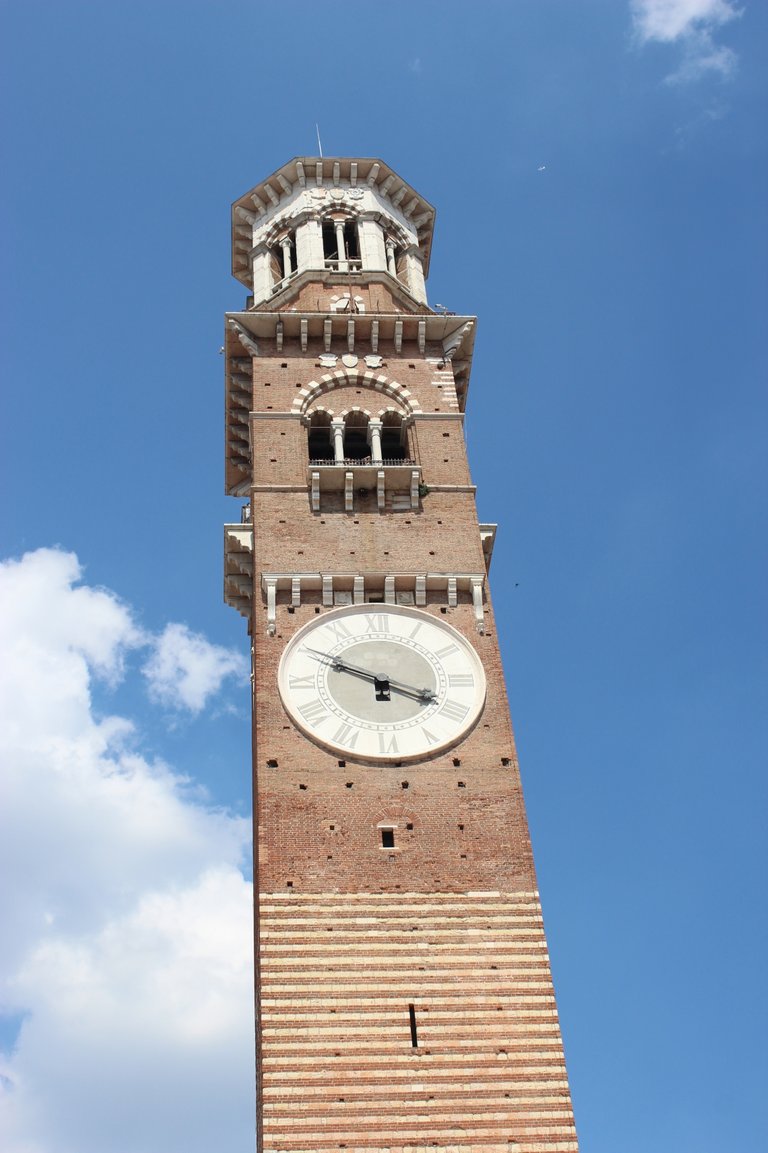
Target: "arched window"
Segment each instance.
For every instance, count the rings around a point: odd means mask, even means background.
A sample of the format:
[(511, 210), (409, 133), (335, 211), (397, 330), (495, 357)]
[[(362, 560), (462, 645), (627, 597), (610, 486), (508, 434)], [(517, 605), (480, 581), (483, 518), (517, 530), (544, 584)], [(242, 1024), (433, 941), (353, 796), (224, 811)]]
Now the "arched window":
[(326, 218), (322, 225), (322, 235), (325, 269), (338, 272), (359, 271), (361, 267), (359, 237), (357, 224), (354, 220), (339, 218)]
[(383, 461), (404, 461), (407, 457), (406, 431), (403, 423), (402, 416), (398, 413), (391, 410), (384, 413), (382, 417), (381, 445)]
[(283, 282), (293, 276), (297, 270), (297, 256), (295, 232), (291, 231), (283, 234), (271, 245), (270, 254), (270, 262), (273, 292), (282, 287)]
[(385, 235), (385, 245), (387, 265), (388, 272), (396, 279), (403, 283), (407, 283), (407, 262), (404, 247), (400, 240), (391, 235)]
[(368, 415), (358, 409), (354, 409), (345, 417), (344, 442), (344, 451), (345, 459), (352, 461), (362, 461), (371, 457), (371, 450), (368, 438)]
[(308, 438), (308, 453), (310, 462), (317, 463), (334, 463), (334, 449), (331, 425), (331, 414), (323, 410), (311, 413)]

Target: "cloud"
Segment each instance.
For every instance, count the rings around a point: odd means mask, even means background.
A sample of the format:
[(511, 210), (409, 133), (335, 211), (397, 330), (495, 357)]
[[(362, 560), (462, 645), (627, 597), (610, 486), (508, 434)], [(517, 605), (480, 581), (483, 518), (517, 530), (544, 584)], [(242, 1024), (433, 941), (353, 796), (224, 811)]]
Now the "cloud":
[(250, 840), (249, 821), (204, 805), (187, 774), (138, 752), (144, 734), (126, 717), (96, 715), (91, 698), (95, 680), (130, 678), (128, 651), (148, 642), (128, 608), (112, 591), (85, 586), (76, 556), (54, 550), (41, 550), (0, 566), (0, 795), (0, 1005), (4, 1014), (24, 1017), (17, 1043), (0, 1061), (0, 1147), (7, 1153), (155, 1153), (174, 1148), (196, 1153), (216, 1148), (251, 1150), (253, 1130), (251, 887), (240, 871)]
[(655, 42), (668, 44), (677, 43), (682, 48), (683, 58), (679, 68), (667, 78), (671, 82), (684, 82), (699, 79), (708, 74), (715, 74), (725, 77), (733, 71), (737, 62), (736, 54), (729, 48), (717, 45), (713, 34), (719, 27), (742, 15), (731, 0), (631, 0), (631, 9), (635, 31), (641, 43)]
[(210, 698), (219, 691), (225, 679), (232, 676), (244, 678), (248, 675), (248, 665), (241, 653), (209, 643), (203, 636), (190, 631), (185, 625), (173, 623), (168, 625), (155, 643), (154, 653), (143, 669), (149, 684), (150, 694), (158, 702), (175, 709), (184, 709), (197, 714)]

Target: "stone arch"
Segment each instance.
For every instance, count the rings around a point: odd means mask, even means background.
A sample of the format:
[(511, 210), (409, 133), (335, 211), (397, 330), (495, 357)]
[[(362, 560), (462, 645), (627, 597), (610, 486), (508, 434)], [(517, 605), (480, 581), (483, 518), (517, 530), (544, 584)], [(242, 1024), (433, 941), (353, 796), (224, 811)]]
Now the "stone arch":
[(383, 459), (392, 461), (405, 460), (411, 455), (408, 450), (408, 434), (407, 430), (410, 419), (401, 412), (389, 406), (381, 415), (381, 450)]
[(353, 406), (341, 414), (344, 420), (344, 455), (346, 460), (353, 460), (362, 461), (370, 458), (369, 428), (370, 412), (357, 406)]
[(330, 420), (334, 419), (335, 415), (335, 411), (322, 405), (314, 405), (312, 408), (307, 410), (302, 416), (302, 423), (308, 425), (312, 422), (312, 418), (317, 416), (319, 418), (320, 414), (324, 415)]
[(317, 380), (311, 381), (297, 392), (292, 405), (292, 412), (297, 415), (305, 416), (313, 402), (336, 387), (358, 384), (379, 392), (400, 404), (408, 417), (421, 413), (421, 406), (408, 389), (383, 374), (367, 369), (337, 369), (333, 372), (324, 374)]
[(334, 449), (331, 423), (333, 418), (333, 413), (329, 410), (322, 407), (316, 407), (306, 418), (308, 441), (308, 456), (311, 461), (330, 463), (334, 461)]
[(353, 423), (363, 423), (363, 417), (366, 422), (370, 420), (372, 415), (370, 408), (361, 408), (360, 405), (352, 405), (347, 408), (342, 408), (339, 416), (342, 421), (346, 421), (350, 415)]

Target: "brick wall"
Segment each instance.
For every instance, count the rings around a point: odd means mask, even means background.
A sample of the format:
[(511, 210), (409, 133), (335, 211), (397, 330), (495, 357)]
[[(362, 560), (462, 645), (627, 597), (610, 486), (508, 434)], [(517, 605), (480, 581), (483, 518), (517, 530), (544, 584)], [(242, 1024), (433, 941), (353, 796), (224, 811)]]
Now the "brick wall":
[[(276, 682), (279, 658), (295, 631), (324, 612), (319, 590), (303, 591), (299, 607), (279, 594), (275, 635), (268, 635), (261, 573), (483, 573), (484, 567), (476, 510), (450, 364), (438, 364), (439, 349), (382, 349), (384, 364), (374, 372), (408, 390), (399, 400), (366, 383), (358, 369), (307, 398), (306, 387), (328, 375), (316, 345), (303, 354), (294, 344), (254, 357), (252, 403), (254, 574), (254, 812), (258, 892), (256, 931), (259, 1040), (260, 1148), (266, 1153), (328, 1153), (343, 1148), (377, 1153), (415, 1153), (434, 1148), (455, 1153), (565, 1153), (577, 1148), (515, 749), (490, 600), (485, 598), (485, 635), (479, 635), (468, 592), (449, 607), (445, 589), (430, 594), (426, 609), (463, 632), (483, 660), (487, 681), (486, 706), (473, 730), (451, 750), (419, 764), (368, 765), (322, 750), (295, 728), (281, 705)], [(416, 509), (379, 512), (374, 496), (356, 497), (353, 512), (344, 511), (342, 493), (323, 493), (319, 513), (309, 500), (306, 412), (317, 405), (337, 414), (358, 406), (374, 415), (393, 407), (409, 419), (408, 448), (429, 488)], [(382, 847), (380, 825), (394, 828), (394, 847)]]

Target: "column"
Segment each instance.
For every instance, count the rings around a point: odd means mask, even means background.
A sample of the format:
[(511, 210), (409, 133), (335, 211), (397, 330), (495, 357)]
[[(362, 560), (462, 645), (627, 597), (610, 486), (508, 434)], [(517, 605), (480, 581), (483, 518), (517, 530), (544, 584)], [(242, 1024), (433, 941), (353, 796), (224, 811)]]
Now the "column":
[(281, 238), (280, 243), (283, 253), (283, 278), (287, 279), (293, 271), (291, 256), (291, 240), (289, 236)]
[(337, 246), (338, 262), (338, 271), (347, 271), (346, 251), (344, 233), (344, 221), (337, 220), (335, 223), (335, 229)]
[(395, 278), (397, 278), (397, 274), (395, 252), (395, 245), (393, 241), (388, 238), (385, 243), (386, 249), (387, 268), (390, 274)]
[(340, 419), (335, 419), (331, 421), (331, 429), (333, 438), (335, 463), (339, 464), (344, 462), (344, 421)]
[(368, 440), (371, 447), (372, 459), (372, 464), (378, 464), (382, 463), (381, 433), (382, 429), (382, 421), (377, 419), (370, 419), (368, 426)]

